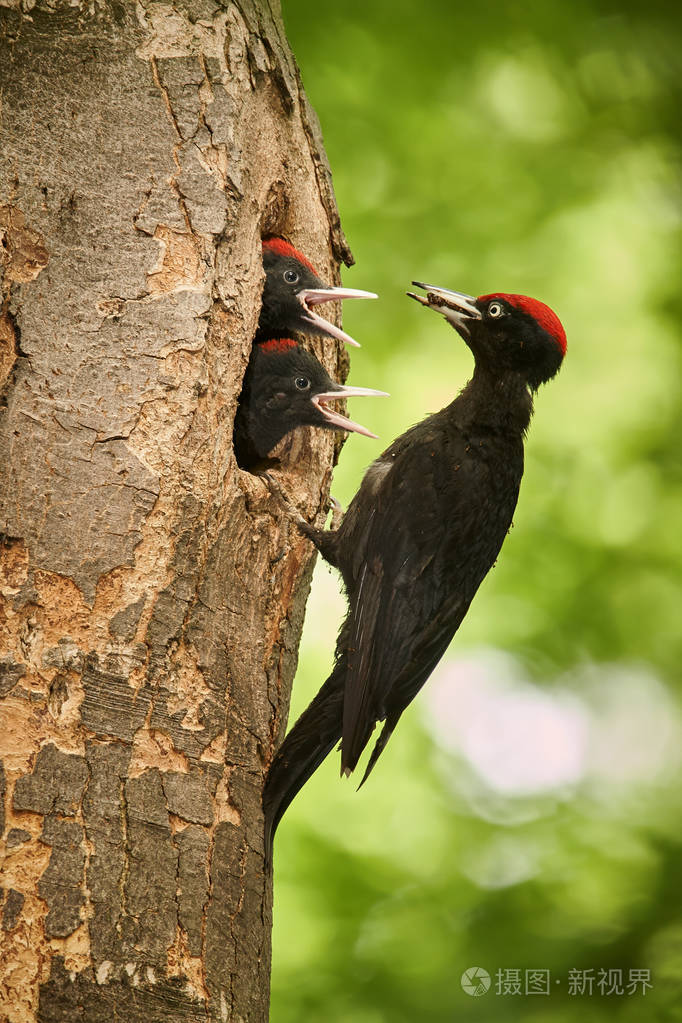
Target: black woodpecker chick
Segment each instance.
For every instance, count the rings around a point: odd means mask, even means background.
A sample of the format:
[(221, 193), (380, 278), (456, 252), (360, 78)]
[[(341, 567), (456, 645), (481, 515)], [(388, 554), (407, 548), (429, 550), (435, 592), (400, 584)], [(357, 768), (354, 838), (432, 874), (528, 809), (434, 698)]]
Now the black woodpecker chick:
[(332, 337), (352, 346), (359, 347), (358, 343), (342, 330), (316, 313), (313, 307), (326, 302), (354, 298), (377, 298), (376, 294), (359, 290), (328, 286), (323, 283), (306, 257), (282, 238), (272, 238), (262, 242), (263, 266), (266, 274), (256, 341), (260, 342), (289, 336), (293, 333)]
[(360, 387), (345, 386), (334, 382), (316, 357), (303, 349), (290, 339), (275, 339), (254, 346), (247, 371), (235, 423), (234, 444), (238, 465), (249, 470), (263, 460), (284, 436), (298, 427), (311, 426), (358, 433), (376, 439), (374, 433), (329, 407), (329, 402), (356, 396), (385, 396), (386, 392)]
[(466, 614), (475, 593), (495, 561), (512, 522), (524, 466), (524, 437), (532, 415), (534, 391), (558, 372), (566, 350), (566, 337), (558, 317), (544, 304), (524, 296), (501, 294), (474, 297), (420, 284), (427, 296), (410, 296), (443, 315), (467, 343), (476, 361), (472, 378), (452, 404), (405, 432), (370, 466), (338, 529), (316, 530), (299, 517), (298, 525), (342, 576), (350, 608), (338, 636), (333, 672), (284, 740), (271, 765), (264, 790), (266, 860), (270, 859), (274, 830), (290, 802), (334, 746), (341, 740), (341, 771), (353, 772), (377, 722), (385, 722), (362, 780), (368, 777), (402, 714), (437, 665)]

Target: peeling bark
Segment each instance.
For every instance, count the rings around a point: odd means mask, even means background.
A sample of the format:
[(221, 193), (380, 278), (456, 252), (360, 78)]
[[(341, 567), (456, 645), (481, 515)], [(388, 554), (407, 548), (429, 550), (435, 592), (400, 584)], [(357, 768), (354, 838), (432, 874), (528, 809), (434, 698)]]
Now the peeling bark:
[[(0, 10), (0, 693), (3, 717), (0, 772), (5, 859), (0, 941), (2, 1018), (12, 1023), (31, 1021), (261, 1021), (267, 1019), (272, 883), (263, 871), (260, 798), (263, 776), (284, 727), (312, 564), (309, 546), (283, 521), (261, 481), (238, 469), (232, 449), (232, 419), (257, 321), (262, 281), (260, 236), (283, 233), (304, 250), (331, 281), (350, 256), (340, 226), (317, 120), (305, 99), (276, 5), (264, 0), (119, 3), (63, 0), (3, 0)], [(324, 516), (334, 452), (333, 438), (305, 431), (282, 449), (287, 489), (311, 517)], [(343, 376), (344, 356), (326, 343), (316, 348), (329, 370)]]

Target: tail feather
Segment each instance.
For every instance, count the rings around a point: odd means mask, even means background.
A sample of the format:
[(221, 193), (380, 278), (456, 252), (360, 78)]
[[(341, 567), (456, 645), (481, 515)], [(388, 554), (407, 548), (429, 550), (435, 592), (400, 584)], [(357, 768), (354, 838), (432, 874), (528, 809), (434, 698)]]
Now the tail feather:
[(343, 698), (343, 682), (344, 672), (341, 665), (337, 665), (316, 696), (286, 736), (272, 762), (266, 780), (263, 795), (263, 805), (265, 821), (265, 852), (266, 870), (271, 866), (274, 837), (279, 822), (296, 795), (341, 738)]
[(356, 722), (353, 732), (348, 741), (342, 738), (341, 751), (341, 774), (349, 777), (355, 769), (376, 726), (376, 721), (373, 717), (363, 722)]
[(358, 786), (358, 790), (364, 785), (386, 745), (396, 725), (400, 716), (399, 714), (395, 717), (387, 718), (380, 734), (376, 742), (364, 773), (362, 780)]

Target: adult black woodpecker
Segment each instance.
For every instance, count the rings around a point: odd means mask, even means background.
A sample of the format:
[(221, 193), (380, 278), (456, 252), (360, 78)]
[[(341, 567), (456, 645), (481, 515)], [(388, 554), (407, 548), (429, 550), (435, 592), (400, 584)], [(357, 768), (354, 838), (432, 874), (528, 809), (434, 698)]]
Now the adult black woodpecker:
[(253, 346), (235, 422), (234, 445), (238, 464), (243, 468), (251, 469), (265, 457), (286, 434), (303, 425), (358, 433), (373, 438), (377, 435), (330, 407), (329, 402), (356, 396), (385, 396), (386, 392), (361, 387), (345, 386), (334, 382), (316, 357), (302, 348), (293, 339), (272, 339)]
[(263, 265), (266, 275), (262, 299), (262, 305), (256, 337), (256, 342), (291, 336), (294, 332), (309, 335), (333, 337), (349, 345), (359, 347), (358, 343), (345, 332), (316, 313), (314, 307), (325, 302), (355, 298), (377, 298), (376, 294), (360, 290), (326, 286), (321, 280), (309, 260), (289, 243), (282, 238), (269, 238), (262, 243)]
[[(470, 348), (475, 362), (473, 377), (450, 405), (405, 432), (370, 466), (338, 529), (317, 531), (289, 507), (301, 529), (342, 576), (349, 608), (337, 640), (334, 670), (287, 736), (272, 761), (264, 791), (266, 860), (270, 859), (275, 828), (290, 802), (334, 746), (341, 740), (341, 771), (350, 775), (378, 722), (385, 722), (360, 784), (368, 777), (402, 714), (435, 668), (466, 614), (475, 593), (495, 561), (512, 522), (524, 466), (524, 438), (530, 422), (535, 391), (559, 371), (566, 349), (566, 336), (556, 313), (539, 301), (515, 294), (489, 294), (477, 298), (415, 282), (427, 295), (407, 294), (443, 315)], [(275, 481), (270, 487), (286, 502)]]

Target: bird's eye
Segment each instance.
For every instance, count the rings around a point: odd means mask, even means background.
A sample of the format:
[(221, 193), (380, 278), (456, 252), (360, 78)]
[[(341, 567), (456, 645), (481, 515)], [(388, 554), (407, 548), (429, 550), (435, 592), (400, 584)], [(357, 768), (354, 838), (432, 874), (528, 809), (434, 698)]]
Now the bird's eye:
[(283, 277), (286, 282), (292, 284), (299, 282), (299, 274), (295, 270), (289, 269), (284, 272)]
[(306, 378), (301, 376), (295, 379), (295, 385), (298, 389), (303, 390), (307, 390), (310, 386), (310, 381)]
[(500, 303), (496, 302), (492, 302), (488, 308), (488, 315), (494, 318), (498, 318), (503, 315), (504, 311), (503, 307)]

